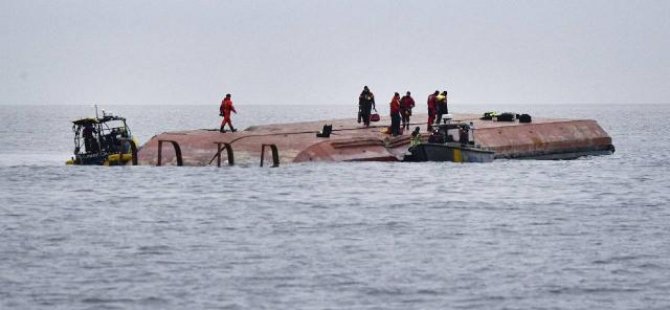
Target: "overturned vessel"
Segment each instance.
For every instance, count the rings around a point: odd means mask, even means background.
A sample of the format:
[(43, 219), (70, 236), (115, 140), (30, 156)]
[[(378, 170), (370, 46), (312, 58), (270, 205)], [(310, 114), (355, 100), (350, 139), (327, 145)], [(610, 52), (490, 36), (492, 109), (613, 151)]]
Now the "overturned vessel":
[[(257, 165), (272, 160), (272, 165), (306, 162), (375, 161), (402, 161), (409, 149), (411, 138), (408, 133), (395, 137), (386, 134), (389, 124), (384, 122), (368, 127), (361, 126), (354, 118), (256, 126), (232, 133), (222, 133), (214, 129), (206, 129), (165, 132), (153, 137), (141, 147), (137, 154), (139, 164), (150, 165), (186, 165), (195, 166), (220, 165), (225, 160), (228, 164)], [(570, 159), (582, 156), (610, 154), (614, 151), (611, 137), (593, 120), (581, 120), (537, 118), (532, 122), (500, 121), (493, 119), (484, 119), (474, 114), (454, 114), (450, 121), (455, 124), (471, 124), (471, 134), (475, 143), (467, 148), (495, 158), (526, 159)], [(422, 132), (420, 138), (426, 144), (433, 132)], [(412, 122), (412, 126), (426, 127), (425, 122)], [(414, 115), (414, 120), (426, 120), (425, 115)], [(324, 134), (325, 128), (330, 128), (328, 134)], [(457, 142), (459, 137), (451, 137)]]

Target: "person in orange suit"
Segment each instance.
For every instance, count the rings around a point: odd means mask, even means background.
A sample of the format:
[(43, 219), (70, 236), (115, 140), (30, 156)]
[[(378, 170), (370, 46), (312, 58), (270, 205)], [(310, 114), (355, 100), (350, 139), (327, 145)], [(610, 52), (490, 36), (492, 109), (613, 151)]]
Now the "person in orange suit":
[(225, 133), (226, 131), (224, 128), (227, 123), (233, 133), (237, 131), (233, 126), (231, 120), (231, 112), (237, 113), (233, 105), (230, 94), (226, 94), (226, 95), (221, 104), (220, 109), (220, 116), (224, 117), (220, 128), (220, 132)]

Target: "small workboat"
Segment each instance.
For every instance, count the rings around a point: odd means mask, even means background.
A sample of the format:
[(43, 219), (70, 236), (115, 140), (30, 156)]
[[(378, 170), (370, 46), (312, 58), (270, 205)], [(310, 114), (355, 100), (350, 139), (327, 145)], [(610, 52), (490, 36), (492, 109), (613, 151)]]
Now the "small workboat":
[[(438, 125), (436, 130), (431, 133), (427, 143), (418, 143), (412, 146), (408, 150), (409, 153), (404, 156), (403, 161), (410, 162), (423, 162), (427, 161), (450, 162), (480, 162), (478, 163), (492, 162), (495, 157), (495, 152), (481, 148), (475, 145), (474, 136), (474, 129), (472, 125), (463, 123), (451, 124), (451, 118), (447, 117), (444, 124)], [(457, 141), (454, 137), (458, 137)]]
[(102, 110), (102, 117), (98, 117), (96, 108), (96, 116), (92, 117), (84, 118), (73, 121), (74, 143), (74, 155), (71, 159), (66, 161), (66, 165), (124, 165), (134, 160), (133, 156), (137, 151), (136, 146), (137, 144), (124, 117), (116, 116)]
[(413, 146), (409, 150), (409, 154), (405, 155), (403, 161), (414, 162), (436, 161), (443, 162), (478, 162), (482, 163), (487, 162), (491, 162), (494, 160), (495, 152), (486, 150), (472, 146), (464, 145), (457, 143), (424, 143)]

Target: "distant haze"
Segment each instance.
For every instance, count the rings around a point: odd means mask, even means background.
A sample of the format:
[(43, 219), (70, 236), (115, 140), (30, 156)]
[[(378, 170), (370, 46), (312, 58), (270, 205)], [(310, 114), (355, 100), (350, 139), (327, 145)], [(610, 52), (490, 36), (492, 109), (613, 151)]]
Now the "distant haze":
[(394, 92), (412, 91), (421, 105), (430, 91), (448, 89), (451, 103), (462, 104), (511, 103), (535, 104), (586, 103), (670, 103), (670, 1), (599, 0), (557, 1), (320, 1), (316, 0), (294, 1), (68, 1), (2, 0), (0, 4), (0, 104), (146, 104), (163, 105), (186, 104), (218, 104), (225, 93), (232, 93), (236, 105), (263, 104), (354, 105), (362, 87), (367, 84), (375, 94), (379, 103), (386, 105)]

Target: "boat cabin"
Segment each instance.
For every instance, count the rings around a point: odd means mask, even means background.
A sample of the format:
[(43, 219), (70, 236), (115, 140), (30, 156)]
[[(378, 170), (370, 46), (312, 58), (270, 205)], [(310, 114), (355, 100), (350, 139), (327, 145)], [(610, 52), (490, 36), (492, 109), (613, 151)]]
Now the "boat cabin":
[(123, 156), (132, 154), (133, 137), (125, 118), (103, 113), (103, 117), (94, 117), (84, 118), (73, 121), (74, 143), (74, 157), (67, 164), (81, 164), (85, 165), (92, 164), (124, 164), (127, 160), (133, 157)]

